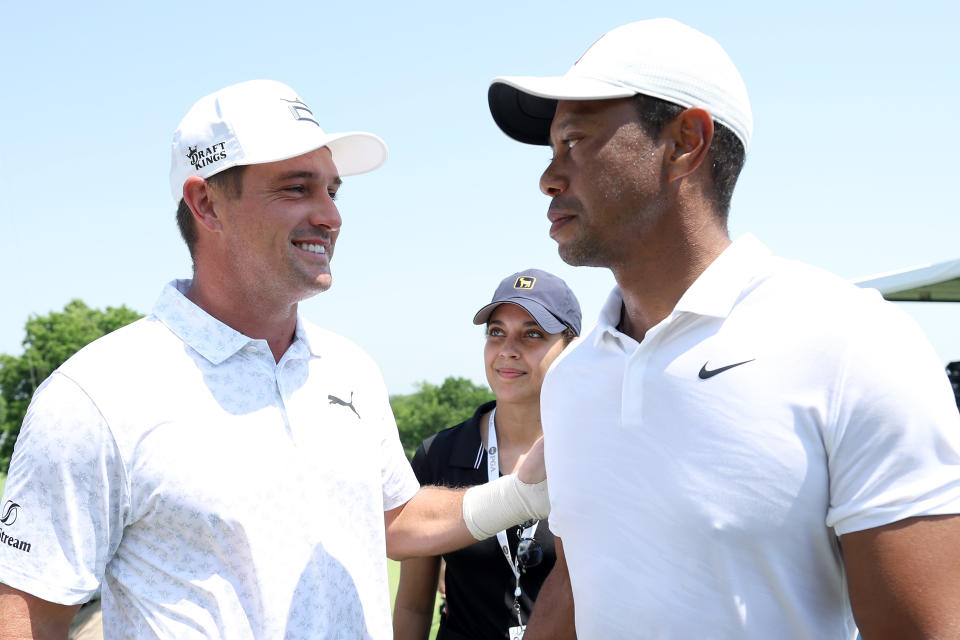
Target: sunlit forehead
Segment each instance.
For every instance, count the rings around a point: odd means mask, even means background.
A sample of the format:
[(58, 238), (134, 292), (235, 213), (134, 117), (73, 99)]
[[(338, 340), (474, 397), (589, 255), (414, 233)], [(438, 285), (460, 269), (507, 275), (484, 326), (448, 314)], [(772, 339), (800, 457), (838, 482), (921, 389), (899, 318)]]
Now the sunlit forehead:
[(324, 147), (303, 155), (273, 163), (267, 163), (261, 166), (264, 170), (269, 172), (273, 181), (280, 183), (295, 181), (302, 181), (320, 183), (327, 187), (340, 188), (342, 181), (328, 148)]

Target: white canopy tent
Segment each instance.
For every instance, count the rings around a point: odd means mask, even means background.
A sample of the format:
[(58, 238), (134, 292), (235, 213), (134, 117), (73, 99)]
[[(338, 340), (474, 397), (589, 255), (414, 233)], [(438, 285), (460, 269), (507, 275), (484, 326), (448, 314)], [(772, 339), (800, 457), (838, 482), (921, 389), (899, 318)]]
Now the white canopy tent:
[(960, 302), (960, 259), (951, 261), (915, 267), (876, 275), (853, 281), (860, 287), (877, 289), (887, 300), (896, 301), (941, 302)]
[[(960, 302), (960, 259), (951, 261), (921, 266), (890, 272), (852, 281), (860, 287), (877, 289), (885, 299), (892, 301), (921, 302)], [(951, 382), (957, 402), (960, 409), (960, 360), (947, 364), (947, 374)]]

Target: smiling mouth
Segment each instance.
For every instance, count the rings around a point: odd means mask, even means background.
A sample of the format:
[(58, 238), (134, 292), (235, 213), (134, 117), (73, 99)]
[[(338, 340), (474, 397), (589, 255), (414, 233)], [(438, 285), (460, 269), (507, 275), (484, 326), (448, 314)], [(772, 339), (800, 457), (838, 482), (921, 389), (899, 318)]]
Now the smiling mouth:
[(302, 250), (310, 252), (319, 255), (325, 255), (327, 252), (325, 246), (321, 244), (309, 243), (293, 242), (294, 246)]

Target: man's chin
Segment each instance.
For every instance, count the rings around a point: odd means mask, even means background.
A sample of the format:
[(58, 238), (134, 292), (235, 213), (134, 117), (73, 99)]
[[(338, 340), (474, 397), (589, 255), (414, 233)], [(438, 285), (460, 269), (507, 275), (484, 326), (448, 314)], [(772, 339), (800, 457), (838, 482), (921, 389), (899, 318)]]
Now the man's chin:
[(588, 247), (581, 244), (564, 244), (558, 243), (558, 254), (564, 262), (572, 266), (604, 267), (608, 266), (599, 256), (597, 252)]
[(300, 301), (305, 300), (324, 292), (331, 288), (333, 281), (331, 274), (324, 274), (312, 279), (304, 286), (300, 296)]
[(324, 274), (316, 279), (314, 282), (314, 289), (315, 293), (320, 293), (326, 291), (331, 288), (333, 283), (333, 279), (331, 274)]
[(586, 266), (584, 253), (581, 247), (574, 244), (564, 243), (558, 243), (558, 254), (564, 262), (572, 266)]

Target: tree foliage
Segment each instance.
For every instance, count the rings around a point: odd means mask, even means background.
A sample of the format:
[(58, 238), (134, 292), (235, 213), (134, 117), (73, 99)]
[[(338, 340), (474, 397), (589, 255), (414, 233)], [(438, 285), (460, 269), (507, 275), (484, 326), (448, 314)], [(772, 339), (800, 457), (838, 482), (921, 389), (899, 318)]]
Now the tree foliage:
[(75, 352), (90, 342), (141, 317), (138, 313), (124, 306), (108, 307), (104, 310), (92, 309), (77, 299), (68, 303), (61, 312), (54, 311), (45, 316), (32, 315), (25, 324), (24, 353), (18, 357), (0, 353), (0, 472), (6, 471), (21, 424), (32, 396), (38, 385)]
[(470, 417), (479, 405), (495, 398), (492, 393), (486, 386), (478, 385), (465, 378), (447, 377), (439, 387), (424, 381), (417, 385), (417, 391), (411, 394), (390, 396), (390, 401), (397, 423), (401, 441), (408, 456), (411, 457), (422, 440), (438, 431), (457, 424)]

